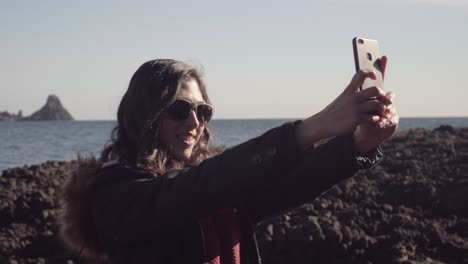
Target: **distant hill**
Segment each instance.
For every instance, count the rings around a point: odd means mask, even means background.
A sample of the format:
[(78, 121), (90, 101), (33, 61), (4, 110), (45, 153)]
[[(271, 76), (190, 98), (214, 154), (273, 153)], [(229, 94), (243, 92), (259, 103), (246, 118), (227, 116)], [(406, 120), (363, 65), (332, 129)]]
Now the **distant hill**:
[(18, 115), (12, 114), (7, 113), (9, 112), (4, 112), (0, 113), (0, 121), (13, 121), (22, 120), (20, 121), (35, 120), (39, 121), (42, 120), (74, 120), (70, 113), (69, 113), (61, 103), (59, 98), (55, 95), (49, 95), (45, 104), (43, 107), (29, 116), (23, 117), (21, 111)]

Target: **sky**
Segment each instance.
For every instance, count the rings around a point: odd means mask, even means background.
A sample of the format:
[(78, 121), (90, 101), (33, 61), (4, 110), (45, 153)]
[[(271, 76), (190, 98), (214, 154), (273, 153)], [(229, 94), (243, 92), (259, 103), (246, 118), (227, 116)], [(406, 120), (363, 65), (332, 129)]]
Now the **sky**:
[(215, 119), (246, 118), (305, 118), (318, 112), (335, 99), (347, 85), (355, 72), (351, 38), (356, 36), (377, 39), (382, 53), (389, 57), (384, 90), (396, 92), (395, 104), (401, 117), (468, 117), (468, 0), (400, 0), (258, 1), (252, 0), (222, 1), (218, 0), (182, 1), (47, 1), (0, 0), (0, 111), (19, 112), (29, 115), (43, 106), (49, 94), (56, 94), (76, 120), (115, 120), (118, 105), (134, 72), (145, 61), (157, 58), (173, 58), (193, 64), (202, 69), (210, 97), (215, 107)]

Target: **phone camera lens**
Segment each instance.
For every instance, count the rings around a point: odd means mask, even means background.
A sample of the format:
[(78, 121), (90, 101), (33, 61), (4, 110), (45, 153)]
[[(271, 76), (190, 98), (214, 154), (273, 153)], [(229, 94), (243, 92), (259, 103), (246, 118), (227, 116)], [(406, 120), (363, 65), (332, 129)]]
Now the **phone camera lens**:
[(364, 40), (360, 39), (358, 39), (358, 44), (364, 44)]

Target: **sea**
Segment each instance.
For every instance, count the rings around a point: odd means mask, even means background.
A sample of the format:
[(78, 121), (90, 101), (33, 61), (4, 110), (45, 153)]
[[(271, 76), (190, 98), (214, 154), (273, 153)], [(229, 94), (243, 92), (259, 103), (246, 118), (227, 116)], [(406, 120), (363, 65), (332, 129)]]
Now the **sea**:
[[(14, 167), (37, 164), (50, 160), (71, 160), (76, 158), (78, 153), (83, 154), (93, 154), (98, 155), (107, 141), (109, 140), (111, 131), (116, 124), (114, 121), (24, 121), (22, 122), (0, 122), (0, 171)], [(218, 146), (231, 147), (258, 136), (270, 129), (293, 119), (219, 119), (211, 121), (209, 125), (212, 132), (214, 141)], [(454, 127), (468, 127), (468, 117), (455, 117), (451, 118), (400, 118), (399, 131), (416, 128), (433, 129), (442, 125), (450, 125)]]

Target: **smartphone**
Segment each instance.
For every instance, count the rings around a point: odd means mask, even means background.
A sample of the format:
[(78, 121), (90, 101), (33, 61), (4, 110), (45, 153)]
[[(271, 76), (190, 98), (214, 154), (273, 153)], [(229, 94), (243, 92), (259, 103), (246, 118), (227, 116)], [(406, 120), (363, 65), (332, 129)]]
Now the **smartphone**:
[(354, 56), (356, 71), (359, 71), (361, 69), (368, 69), (376, 71), (376, 80), (373, 80), (368, 77), (360, 88), (361, 89), (365, 89), (373, 86), (377, 86), (382, 89), (384, 88), (384, 82), (381, 67), (381, 57), (379, 49), (378, 40), (355, 37), (352, 42), (353, 42), (353, 46)]

